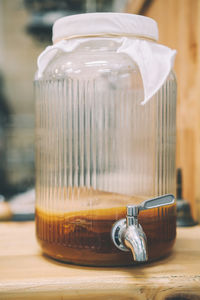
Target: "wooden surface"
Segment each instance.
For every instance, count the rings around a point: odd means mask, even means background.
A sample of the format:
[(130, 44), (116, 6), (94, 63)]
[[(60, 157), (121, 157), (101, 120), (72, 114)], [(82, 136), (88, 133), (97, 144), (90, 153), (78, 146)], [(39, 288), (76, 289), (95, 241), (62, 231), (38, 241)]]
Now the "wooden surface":
[(15, 300), (22, 299), (87, 299), (142, 299), (172, 299), (200, 299), (200, 225), (192, 228), (178, 229), (177, 241), (173, 252), (169, 257), (154, 263), (148, 265), (125, 268), (97, 268), (76, 266), (60, 263), (45, 257), (41, 255), (40, 249), (36, 242), (34, 228), (34, 223), (17, 223), (5, 222), (0, 224), (0, 300), (9, 299)]
[[(157, 21), (159, 29), (159, 42), (172, 48), (177, 50), (177, 55), (175, 63), (175, 71), (177, 75), (178, 91), (177, 120), (177, 167), (181, 167), (183, 171), (183, 193), (185, 198), (191, 202), (193, 214), (200, 222), (200, 99), (200, 12), (200, 0), (152, 0), (145, 13), (146, 16), (154, 18)], [(129, 0), (128, 11), (133, 13), (137, 12), (134, 0)]]

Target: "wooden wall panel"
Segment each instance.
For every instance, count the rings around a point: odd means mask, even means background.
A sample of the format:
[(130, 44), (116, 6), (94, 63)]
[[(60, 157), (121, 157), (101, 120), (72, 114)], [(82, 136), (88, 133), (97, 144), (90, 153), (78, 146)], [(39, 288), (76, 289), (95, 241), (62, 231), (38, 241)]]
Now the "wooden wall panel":
[[(193, 215), (200, 220), (200, 0), (153, 0), (151, 4), (144, 15), (154, 18), (158, 22), (160, 39), (159, 37), (159, 42), (177, 50), (178, 51), (175, 66), (175, 70), (177, 75), (178, 89), (177, 120), (177, 167), (181, 167), (183, 171), (183, 194), (185, 199), (189, 200), (192, 206)], [(128, 8), (129, 12), (137, 13), (134, 4), (134, 0), (129, 2)]]

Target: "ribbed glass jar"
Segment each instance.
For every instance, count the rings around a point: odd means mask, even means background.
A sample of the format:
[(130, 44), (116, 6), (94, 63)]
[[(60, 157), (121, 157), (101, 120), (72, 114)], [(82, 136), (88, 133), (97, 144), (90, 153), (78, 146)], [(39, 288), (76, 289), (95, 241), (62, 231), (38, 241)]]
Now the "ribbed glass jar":
[[(111, 227), (115, 221), (125, 217), (127, 204), (133, 204), (158, 195), (175, 192), (175, 134), (176, 100), (176, 80), (172, 71), (163, 86), (152, 99), (144, 105), (140, 105), (144, 97), (142, 80), (137, 65), (125, 54), (116, 52), (120, 45), (116, 41), (101, 37), (84, 42), (71, 53), (65, 53), (60, 51), (48, 65), (42, 77), (35, 80), (36, 102), (36, 227), (37, 237), (45, 254), (63, 261), (86, 265), (125, 265), (134, 263), (131, 254), (122, 252), (115, 247), (110, 237)], [(172, 248), (176, 233), (176, 212), (175, 205), (142, 212), (139, 216), (139, 220), (147, 236), (150, 261), (166, 255)]]

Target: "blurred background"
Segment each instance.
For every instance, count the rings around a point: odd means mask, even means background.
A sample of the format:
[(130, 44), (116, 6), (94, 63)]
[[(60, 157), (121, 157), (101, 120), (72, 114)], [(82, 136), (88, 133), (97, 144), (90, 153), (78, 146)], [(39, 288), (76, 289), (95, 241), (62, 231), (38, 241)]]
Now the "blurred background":
[[(34, 107), (33, 80), (36, 69), (36, 58), (51, 41), (51, 33), (52, 25), (56, 19), (68, 15), (89, 12), (126, 12), (144, 15), (154, 18), (158, 23), (160, 36), (159, 42), (177, 50), (178, 54), (176, 59), (175, 70), (177, 75), (178, 87), (177, 128), (177, 168), (182, 168), (182, 179), (183, 197), (187, 199), (191, 206), (193, 217), (200, 221), (200, 90), (200, 0), (76, 0), (0, 0), (0, 194), (4, 196), (6, 201), (23, 193), (34, 201)], [(33, 217), (33, 213), (30, 209), (30, 216)]]

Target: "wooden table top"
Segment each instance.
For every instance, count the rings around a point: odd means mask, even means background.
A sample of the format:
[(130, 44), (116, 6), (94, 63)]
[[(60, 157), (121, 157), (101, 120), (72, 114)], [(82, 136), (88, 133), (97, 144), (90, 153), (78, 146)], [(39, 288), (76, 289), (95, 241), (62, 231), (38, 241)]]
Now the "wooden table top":
[(57, 262), (43, 256), (35, 238), (34, 223), (30, 222), (17, 223), (13, 222), (2, 222), (0, 225), (0, 299), (10, 299), (14, 300), (23, 299), (64, 299), (96, 299), (94, 300), (103, 299), (164, 299), (168, 300), (177, 299), (200, 299), (200, 226), (178, 229), (176, 245), (171, 255), (163, 260), (142, 266), (107, 268), (81, 267)]

